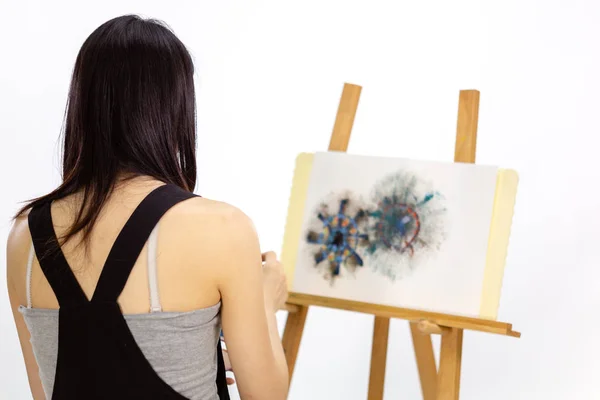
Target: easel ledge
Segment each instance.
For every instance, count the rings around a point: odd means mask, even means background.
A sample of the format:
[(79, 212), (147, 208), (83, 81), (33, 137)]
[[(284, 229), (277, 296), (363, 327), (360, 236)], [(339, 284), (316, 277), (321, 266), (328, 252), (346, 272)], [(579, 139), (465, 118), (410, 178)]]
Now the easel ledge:
[(459, 316), (414, 310), (346, 300), (342, 300), (331, 298), (295, 293), (289, 293), (288, 301), (285, 309), (291, 313), (298, 312), (301, 306), (317, 306), (369, 314), (381, 317), (402, 319), (417, 323), (419, 328), (423, 333), (432, 334), (443, 334), (449, 328), (458, 328), (520, 338), (521, 334), (516, 331), (512, 330), (512, 324), (502, 322)]

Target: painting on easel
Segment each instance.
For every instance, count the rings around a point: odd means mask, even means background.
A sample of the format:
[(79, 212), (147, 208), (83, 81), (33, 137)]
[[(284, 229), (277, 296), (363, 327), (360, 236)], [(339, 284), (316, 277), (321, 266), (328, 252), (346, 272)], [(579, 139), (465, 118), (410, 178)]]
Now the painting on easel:
[(489, 236), (493, 219), (499, 169), (495, 167), (456, 163), (427, 162), (395, 158), (363, 156), (332, 152), (314, 153), (307, 183), (293, 278), (292, 292), (407, 308), (469, 316), (481, 316), (482, 296), (485, 286)]

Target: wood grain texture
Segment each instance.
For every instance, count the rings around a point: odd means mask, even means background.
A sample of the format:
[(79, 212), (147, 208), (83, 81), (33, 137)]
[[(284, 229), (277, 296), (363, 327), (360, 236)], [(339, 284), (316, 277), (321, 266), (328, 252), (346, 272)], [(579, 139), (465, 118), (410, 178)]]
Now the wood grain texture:
[(295, 312), (289, 313), (284, 330), (282, 339), (282, 343), (286, 358), (290, 380), (291, 380), (295, 366), (296, 361), (302, 337), (304, 327), (308, 311), (308, 306), (299, 306)]
[(368, 391), (368, 400), (383, 400), (385, 377), (386, 364), (389, 332), (390, 319), (383, 317), (374, 317), (374, 325), (372, 347), (369, 384)]
[(477, 130), (478, 124), (480, 92), (476, 90), (461, 90), (459, 96), (459, 100), (457, 126), (454, 162), (475, 163), (476, 159)]
[(512, 324), (497, 321), (481, 319), (415, 310), (353, 301), (343, 300), (325, 297), (309, 295), (292, 292), (289, 294), (288, 303), (300, 305), (312, 305), (370, 314), (383, 317), (403, 319), (417, 322), (423, 320), (427, 320), (435, 324), (446, 327), (453, 327), (510, 336), (518, 337), (520, 333), (512, 331)]
[(419, 323), (415, 322), (411, 322), (410, 327), (415, 356), (419, 375), (423, 400), (436, 400), (437, 390), (437, 368), (432, 344), (431, 335), (422, 333)]
[(442, 336), (440, 356), (440, 365), (438, 374), (437, 391), (437, 396), (436, 400), (458, 400), (459, 398), (463, 337), (463, 329), (453, 328), (450, 332)]
[(348, 146), (353, 125), (358, 106), (359, 101), (362, 88), (361, 86), (346, 83), (344, 86), (341, 97), (328, 150), (331, 151), (343, 152), (347, 151)]

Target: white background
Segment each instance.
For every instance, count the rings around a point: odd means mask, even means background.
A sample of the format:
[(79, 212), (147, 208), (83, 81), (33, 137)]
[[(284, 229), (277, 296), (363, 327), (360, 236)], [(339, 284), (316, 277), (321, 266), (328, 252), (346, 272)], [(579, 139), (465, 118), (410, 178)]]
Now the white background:
[[(385, 157), (352, 155), (336, 152), (318, 152), (314, 158), (307, 196), (301, 237), (292, 288), (294, 292), (407, 308), (477, 317), (480, 313), (488, 240), (496, 186), (497, 168), (489, 166), (433, 162)], [(362, 201), (370, 208), (374, 189), (383, 180), (399, 171), (417, 177), (419, 183), (411, 190), (421, 202), (426, 192), (440, 191), (419, 213), (426, 216), (426, 210), (446, 210), (439, 217), (438, 227), (428, 227), (434, 233), (427, 234), (427, 228), (433, 221), (422, 220), (423, 229), (418, 237), (426, 241), (427, 248), (415, 247), (415, 258), (395, 252), (381, 256), (381, 248), (373, 258), (365, 248), (359, 246), (356, 250), (365, 263), (353, 273), (342, 264), (339, 276), (332, 281), (323, 277), (328, 265), (327, 260), (315, 268), (314, 256), (320, 247), (303, 240), (310, 229), (320, 230), (322, 226), (315, 213), (327, 199), (329, 216), (338, 212), (340, 199), (351, 191), (350, 202), (347, 214), (353, 216), (361, 206), (351, 203)], [(399, 279), (393, 280), (380, 271), (392, 267)]]
[[(594, 0), (416, 1), (352, 1), (348, 0), (260, 1), (194, 1), (106, 0), (101, 2), (0, 0), (0, 52), (0, 242), (6, 240), (10, 217), (18, 202), (50, 190), (59, 182), (57, 145), (71, 69), (80, 44), (100, 23), (119, 14), (136, 12), (166, 20), (193, 51), (198, 69), (199, 193), (238, 205), (255, 220), (265, 249), (280, 249), (295, 153), (326, 149), (344, 81), (364, 85), (349, 151), (447, 161), (452, 160), (459, 89), (477, 88), (482, 91), (477, 162), (514, 167), (522, 175), (499, 316), (524, 334), (520, 340), (476, 333), (465, 334), (461, 399), (485, 400), (506, 399), (596, 399), (600, 398), (599, 291), (600, 188), (599, 148), (600, 114), (600, 3)], [(366, 399), (373, 317), (345, 312), (313, 309), (309, 315), (290, 395), (292, 400)], [(391, 328), (385, 398), (419, 399), (417, 374), (406, 322), (394, 321)], [(0, 291), (0, 399), (29, 399), (27, 382), (4, 289)], [(0, 273), (0, 286), (4, 287), (4, 273)]]

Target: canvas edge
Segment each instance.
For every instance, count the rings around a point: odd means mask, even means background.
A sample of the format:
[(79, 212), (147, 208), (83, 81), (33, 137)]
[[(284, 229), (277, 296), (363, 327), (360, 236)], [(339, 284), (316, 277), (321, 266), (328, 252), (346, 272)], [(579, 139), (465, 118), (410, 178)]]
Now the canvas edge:
[(497, 320), (499, 307), (506, 261), (514, 212), (519, 177), (515, 170), (507, 169), (498, 169), (496, 188), (488, 245), (482, 290), (479, 317), (483, 319)]
[(295, 272), (302, 228), (304, 212), (312, 168), (315, 155), (314, 153), (299, 153), (296, 158), (295, 166), (290, 196), (288, 204), (288, 209), (284, 231), (283, 244), (280, 258), (284, 268), (286, 276), (288, 291), (292, 291)]

